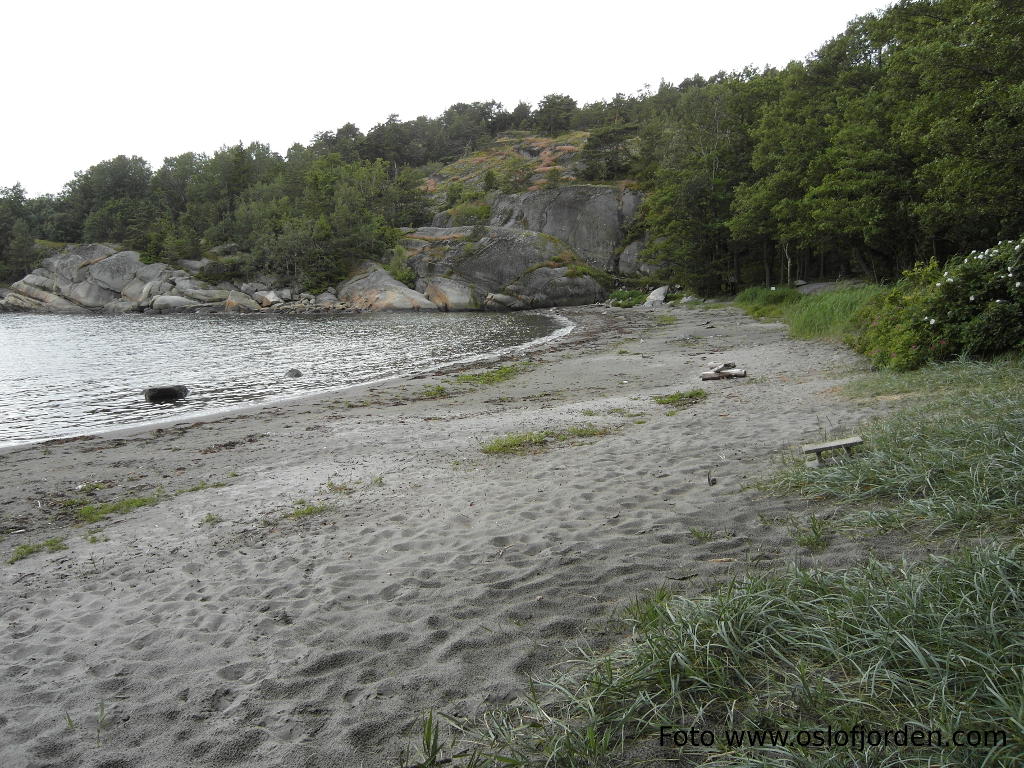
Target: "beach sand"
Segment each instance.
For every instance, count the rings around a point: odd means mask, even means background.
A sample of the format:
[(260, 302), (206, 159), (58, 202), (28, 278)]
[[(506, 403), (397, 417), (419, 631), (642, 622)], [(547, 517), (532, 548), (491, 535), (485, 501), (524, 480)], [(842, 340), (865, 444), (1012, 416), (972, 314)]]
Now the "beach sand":
[[(886, 406), (854, 403), (837, 395), (838, 385), (867, 366), (839, 345), (791, 340), (782, 324), (756, 322), (734, 309), (565, 309), (578, 328), (558, 343), (523, 354), (530, 369), (503, 383), (475, 386), (457, 383), (457, 371), (357, 388), (196, 423), (30, 446), (0, 453), (0, 706), (1, 766), (397, 766), (427, 709), (462, 716), (515, 699), (532, 676), (544, 676), (579, 644), (603, 649), (625, 638), (627, 629), (615, 617), (636, 595), (663, 584), (694, 595), (739, 574), (797, 563), (831, 569), (896, 550), (894, 539), (840, 538), (815, 555), (795, 545), (785, 519), (806, 517), (813, 502), (767, 497), (753, 487), (787, 447), (850, 427)], [(487, 455), (480, 447), (494, 436), (575, 425), (610, 427), (608, 435), (555, 441), (525, 455)], [(159, 494), (158, 502), (90, 525), (76, 524), (67, 499), (110, 500)], [(16, 545), (63, 537), (68, 548), (6, 563)], [(727, 359), (748, 370), (748, 378), (701, 383), (699, 372)], [(653, 402), (652, 396), (699, 388), (709, 397), (679, 410)], [(319, 514), (289, 518), (297, 506), (328, 504)], [(431, 400), (422, 394), (440, 383), (450, 396)]]

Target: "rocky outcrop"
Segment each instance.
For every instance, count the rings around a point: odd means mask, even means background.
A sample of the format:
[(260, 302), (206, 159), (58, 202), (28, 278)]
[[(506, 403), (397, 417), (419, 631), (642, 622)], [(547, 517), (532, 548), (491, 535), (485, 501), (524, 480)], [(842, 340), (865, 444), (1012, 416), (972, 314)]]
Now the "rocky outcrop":
[[(136, 312), (228, 311), (244, 312), (426, 310), (462, 311), (486, 309), (518, 309), (594, 303), (606, 298), (601, 274), (633, 274), (646, 269), (638, 257), (643, 242), (626, 243), (628, 227), (635, 217), (641, 196), (635, 191), (592, 185), (577, 185), (511, 195), (492, 193), (490, 225), (474, 227), (432, 226), (407, 231), (403, 244), (416, 277), (415, 290), (394, 279), (381, 265), (364, 261), (352, 278), (315, 296), (272, 284), (272, 276), (260, 276), (253, 282), (208, 284), (196, 276), (210, 259), (181, 261), (181, 269), (162, 263), (144, 263), (138, 252), (100, 244), (75, 246), (45, 260), (41, 267), (12, 285), (6, 296), (0, 298), (0, 309), (58, 312), (104, 311), (113, 313)], [(441, 213), (435, 223), (447, 224), (447, 216)], [(227, 253), (238, 247), (230, 243), (220, 250)]]
[(374, 311), (407, 310), (418, 310), (435, 311), (438, 307), (423, 295), (396, 280), (380, 265), (369, 261), (365, 261), (360, 264), (355, 276), (338, 286), (336, 292), (338, 300), (356, 309)]
[[(573, 185), (514, 194), (491, 193), (487, 199), (491, 209), (489, 226), (527, 230), (554, 236), (571, 247), (584, 263), (610, 273), (633, 274), (638, 271), (637, 255), (640, 245), (629, 250), (627, 232), (637, 213), (641, 199), (640, 192), (599, 185)], [(434, 226), (448, 226), (452, 220), (447, 212), (435, 216)]]
[(495, 227), (476, 228), (466, 227), (444, 228), (428, 227), (409, 232), (402, 244), (412, 252), (407, 261), (417, 274), (416, 288), (443, 309), (521, 309), (594, 303), (604, 299), (605, 291), (570, 247), (556, 238), (542, 233)]

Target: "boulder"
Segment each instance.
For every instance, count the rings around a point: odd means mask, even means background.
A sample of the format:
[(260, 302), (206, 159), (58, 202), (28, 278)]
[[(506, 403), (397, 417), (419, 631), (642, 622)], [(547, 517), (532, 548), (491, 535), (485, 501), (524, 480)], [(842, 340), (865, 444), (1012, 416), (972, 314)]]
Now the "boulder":
[(216, 256), (225, 256), (234, 254), (240, 251), (240, 248), (239, 244), (232, 242), (228, 242), (209, 249), (210, 253)]
[(457, 311), (476, 310), (481, 307), (472, 286), (461, 281), (438, 276), (434, 276), (417, 282), (417, 288), (433, 303), (440, 309), (444, 311)]
[(64, 293), (66, 298), (82, 306), (89, 308), (99, 308), (113, 301), (121, 298), (120, 293), (109, 290), (91, 282), (80, 282), (72, 284)]
[(121, 251), (93, 263), (87, 267), (88, 281), (115, 293), (120, 293), (127, 284), (134, 279), (139, 269), (142, 265), (139, 254), (134, 251)]
[(293, 368), (286, 372), (285, 376), (289, 378), (298, 378), (302, 376), (302, 372), (299, 369)]
[(354, 309), (373, 311), (406, 310), (437, 310), (435, 304), (421, 294), (396, 280), (381, 266), (372, 262), (363, 261), (359, 266), (355, 275), (337, 287), (337, 299)]
[(243, 284), (239, 287), (241, 292), (251, 296), (258, 292), (265, 292), (270, 288), (266, 285), (258, 282), (248, 282)]
[(667, 285), (656, 289), (649, 294), (643, 306), (648, 307), (664, 305), (669, 288)]
[(11, 285), (11, 291), (5, 299), (5, 303), (16, 308), (30, 309), (53, 312), (82, 312), (82, 307), (58, 295), (26, 283), (22, 280)]
[(148, 402), (153, 403), (161, 403), (172, 402), (186, 397), (189, 391), (188, 388), (182, 385), (171, 385), (148, 388), (143, 391), (143, 395)]
[(161, 312), (171, 312), (184, 310), (199, 306), (199, 302), (193, 300), (182, 296), (168, 295), (157, 295), (152, 301), (150, 305), (153, 310)]
[(112, 314), (121, 314), (140, 311), (140, 306), (138, 303), (124, 299), (117, 299), (103, 306), (103, 311)]
[(224, 303), (224, 308), (229, 311), (256, 311), (260, 309), (260, 305), (244, 293), (237, 291), (229, 291)]
[(215, 289), (180, 288), (176, 289), (179, 294), (196, 301), (205, 303), (218, 302), (223, 302), (229, 297), (230, 291)]
[(293, 297), (293, 292), (291, 288), (282, 288), (275, 292), (283, 302), (292, 301)]
[(263, 307), (269, 307), (275, 304), (283, 303), (283, 299), (274, 291), (267, 291), (265, 292), (258, 292), (253, 295), (253, 299), (259, 303)]
[(316, 305), (330, 308), (335, 306), (338, 301), (337, 295), (332, 291), (326, 291), (314, 297)]

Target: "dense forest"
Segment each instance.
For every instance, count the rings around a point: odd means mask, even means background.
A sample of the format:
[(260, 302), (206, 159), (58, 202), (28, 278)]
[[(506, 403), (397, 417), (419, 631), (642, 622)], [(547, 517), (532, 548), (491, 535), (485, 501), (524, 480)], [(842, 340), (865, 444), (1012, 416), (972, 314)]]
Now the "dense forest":
[(647, 232), (646, 258), (658, 266), (661, 277), (703, 294), (730, 292), (744, 286), (847, 274), (889, 281), (917, 262), (978, 248), (1024, 231), (1024, 0), (902, 0), (876, 15), (860, 17), (806, 60), (778, 69), (721, 73), (581, 106), (570, 96), (551, 93), (535, 107), (522, 102), (510, 111), (497, 102), (454, 104), (437, 117), (402, 121), (395, 115), (364, 134), (351, 123), (292, 146), (283, 157), (261, 144), (226, 146), (211, 155), (189, 153), (169, 158), (155, 171), (140, 157), (119, 156), (75, 174), (60, 194), (28, 199), (20, 186), (0, 190), (0, 279), (17, 279), (40, 255), (37, 242), (120, 242), (164, 262), (198, 257), (219, 244), (236, 243), (244, 256), (223, 265), (224, 274), (269, 270), (309, 285), (342, 275), (355, 258), (389, 259), (402, 226), (425, 224), (435, 210), (480, 198), (493, 188), (516, 192), (531, 183), (519, 168), (488, 176), (483, 185), (429, 193), (424, 181), (448, 162), (486, 147), (501, 133), (522, 130), (554, 137), (570, 131), (587, 132), (575, 166), (577, 179), (593, 184), (627, 180), (646, 192), (638, 233)]

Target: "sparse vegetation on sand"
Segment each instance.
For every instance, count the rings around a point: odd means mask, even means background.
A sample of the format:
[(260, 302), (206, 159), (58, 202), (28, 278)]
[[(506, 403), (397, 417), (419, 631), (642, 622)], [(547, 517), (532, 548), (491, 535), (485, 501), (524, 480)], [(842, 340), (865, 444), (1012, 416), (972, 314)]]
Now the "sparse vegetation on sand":
[(460, 383), (475, 385), (487, 385), (494, 384), (506, 381), (522, 373), (528, 368), (527, 364), (521, 363), (501, 366), (478, 373), (463, 374), (458, 376), (456, 380)]
[(86, 504), (77, 508), (75, 512), (80, 521), (90, 523), (98, 522), (113, 514), (124, 514), (139, 508), (156, 504), (162, 497), (158, 494), (142, 497), (128, 497), (110, 502), (98, 504)]
[(481, 451), (487, 454), (522, 454), (543, 450), (555, 443), (567, 441), (576, 438), (596, 437), (608, 434), (611, 430), (609, 428), (592, 425), (581, 425), (559, 430), (544, 430), (522, 433), (513, 433), (492, 439), (482, 446)]
[(63, 538), (50, 538), (41, 543), (23, 544), (15, 547), (8, 561), (9, 565), (15, 563), (21, 560), (43, 551), (52, 552), (63, 550), (68, 548), (64, 542)]
[(681, 406), (693, 404), (707, 398), (707, 392), (702, 389), (694, 389), (683, 392), (677, 392), (665, 395), (653, 396), (652, 399), (657, 403), (662, 405)]

